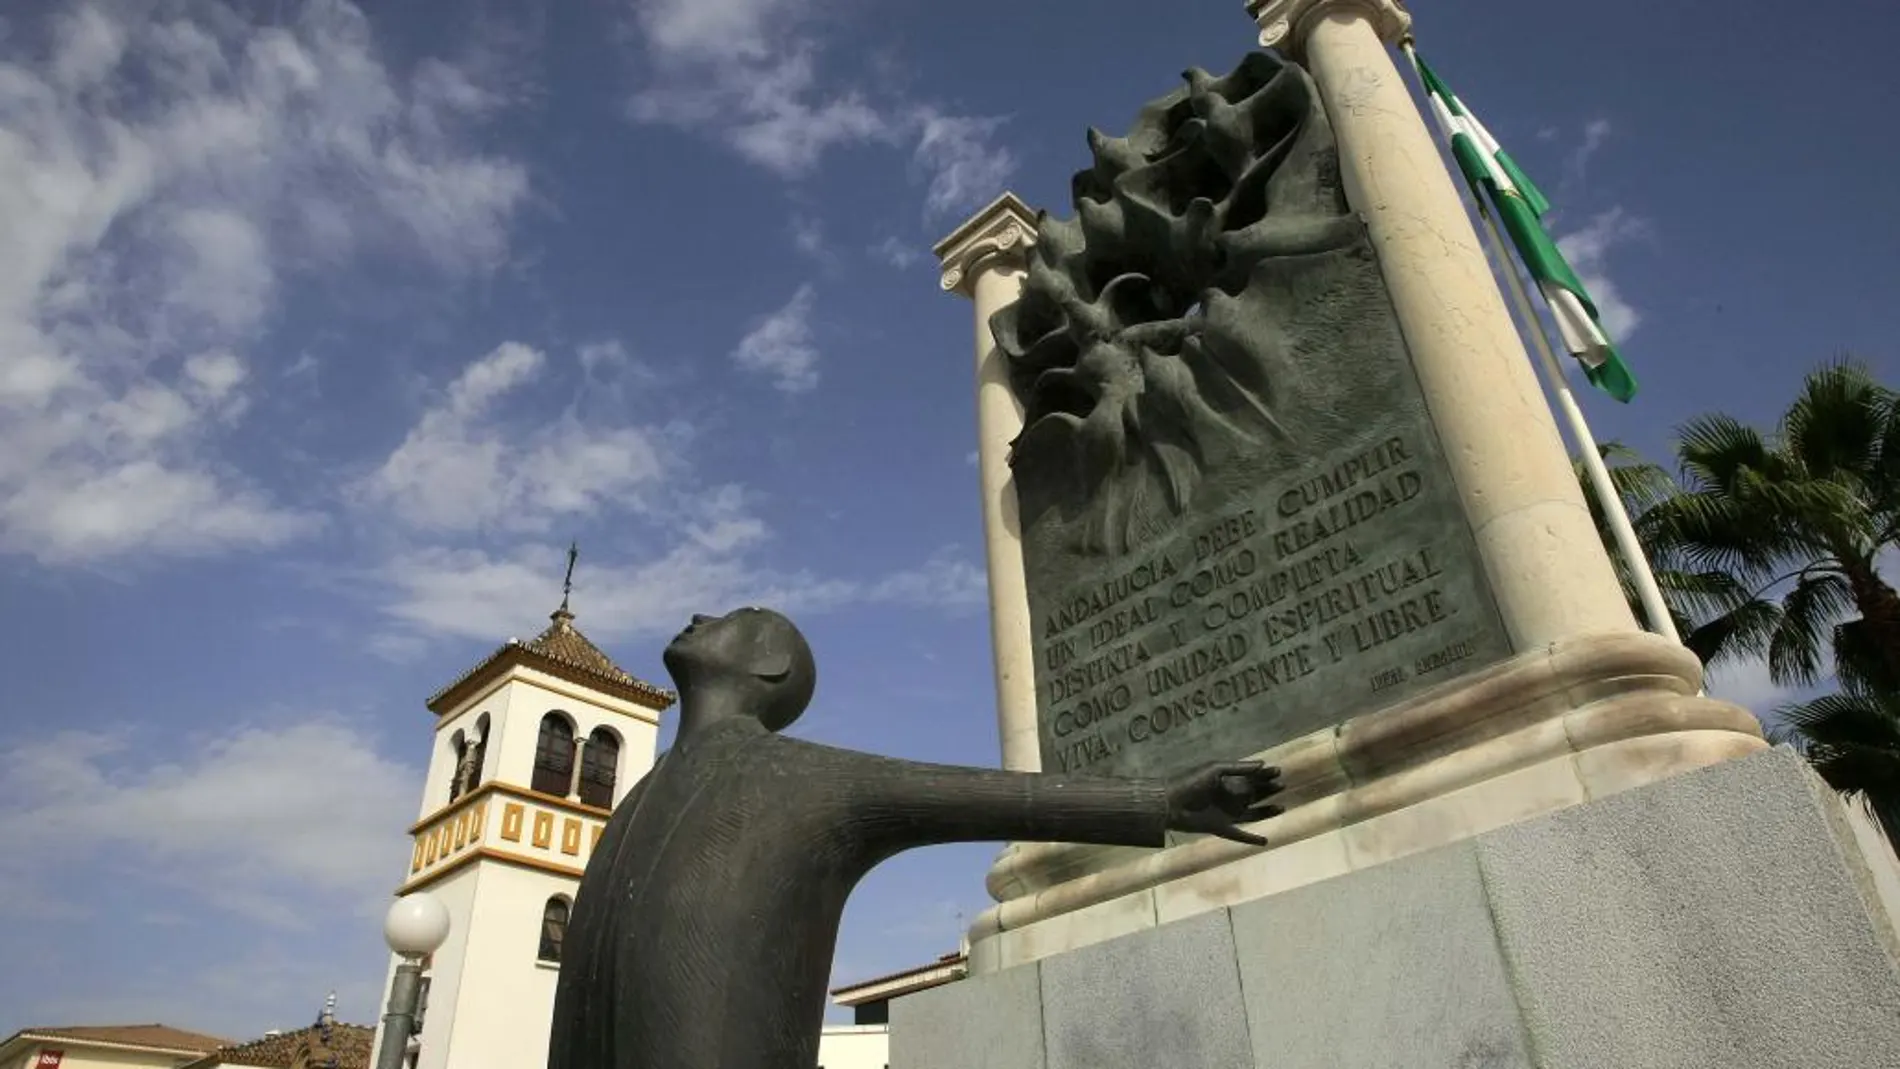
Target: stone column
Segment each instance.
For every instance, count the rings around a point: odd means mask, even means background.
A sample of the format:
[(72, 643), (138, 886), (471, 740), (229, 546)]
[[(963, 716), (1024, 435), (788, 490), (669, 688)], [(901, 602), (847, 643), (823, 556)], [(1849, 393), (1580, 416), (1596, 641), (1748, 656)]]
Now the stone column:
[(1523, 652), (1572, 636), (1638, 630), (1588, 512), (1560, 435), (1480, 242), (1435, 141), (1387, 47), (1408, 33), (1411, 18), (1395, 0), (1248, 0), (1249, 11), (1261, 27), (1260, 42), (1303, 60), (1316, 83), (1336, 136), (1345, 192), (1369, 230), (1427, 402), (1485, 562), (1495, 598), (1516, 649)]
[(941, 288), (971, 298), (974, 304), (978, 427), (978, 457), (985, 536), (997, 697), (997, 713), (1003, 768), (1015, 771), (1040, 771), (1032, 629), (1028, 604), (1017, 499), (1008, 461), (1009, 445), (1023, 428), (1023, 410), (1007, 381), (1005, 361), (989, 328), (991, 316), (1016, 301), (1024, 284), (1027, 250), (1035, 242), (1035, 213), (1012, 193), (1005, 193), (934, 247), (943, 269)]

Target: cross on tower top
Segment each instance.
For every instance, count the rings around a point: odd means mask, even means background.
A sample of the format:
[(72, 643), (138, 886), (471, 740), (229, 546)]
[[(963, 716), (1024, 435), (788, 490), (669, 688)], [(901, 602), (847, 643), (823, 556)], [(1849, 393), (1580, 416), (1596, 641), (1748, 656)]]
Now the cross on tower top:
[(567, 554), (567, 566), (563, 586), (563, 599), (560, 606), (560, 612), (565, 613), (569, 612), (569, 600), (571, 595), (573, 576), (578, 557), (578, 546), (577, 541), (572, 542)]

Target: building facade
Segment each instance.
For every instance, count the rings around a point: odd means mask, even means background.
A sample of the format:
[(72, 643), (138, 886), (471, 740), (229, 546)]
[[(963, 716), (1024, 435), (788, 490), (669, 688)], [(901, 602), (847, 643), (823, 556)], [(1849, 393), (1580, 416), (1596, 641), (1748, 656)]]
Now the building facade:
[(0, 1069), (176, 1069), (226, 1045), (228, 1040), (159, 1024), (28, 1028), (0, 1042)]
[[(619, 667), (580, 632), (564, 602), (545, 631), (530, 641), (511, 640), (428, 700), (435, 736), (418, 819), (410, 828), (411, 860), (397, 895), (426, 889), (447, 908), (451, 921), (447, 941), (425, 961), (425, 1010), (421, 1031), (411, 1044), (413, 1069), (512, 1069), (543, 1064), (566, 922), (581, 874), (614, 804), (653, 765), (660, 713), (674, 701), (671, 693), (637, 679)], [(392, 981), (398, 960), (392, 954), (387, 978)]]

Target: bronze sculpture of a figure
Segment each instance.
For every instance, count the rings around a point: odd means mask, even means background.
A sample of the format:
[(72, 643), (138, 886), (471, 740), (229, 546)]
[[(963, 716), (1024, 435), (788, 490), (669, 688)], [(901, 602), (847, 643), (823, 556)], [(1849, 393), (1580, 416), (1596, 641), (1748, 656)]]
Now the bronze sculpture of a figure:
[(826, 990), (843, 908), (851, 889), (875, 864), (912, 847), (960, 841), (1057, 841), (1159, 847), (1169, 829), (1208, 833), (1259, 845), (1264, 841), (1235, 827), (1279, 813), (1266, 799), (1279, 790), (1278, 771), (1252, 761), (1215, 764), (1168, 781), (1062, 777), (914, 763), (817, 745), (778, 734), (804, 711), (815, 686), (815, 666), (807, 643), (789, 620), (772, 611), (746, 608), (717, 619), (698, 616), (665, 649), (664, 662), (679, 688), (681, 717), (676, 743), (619, 804), (590, 860), (574, 903), (554, 1007), (549, 1069), (808, 1069), (815, 1064)]

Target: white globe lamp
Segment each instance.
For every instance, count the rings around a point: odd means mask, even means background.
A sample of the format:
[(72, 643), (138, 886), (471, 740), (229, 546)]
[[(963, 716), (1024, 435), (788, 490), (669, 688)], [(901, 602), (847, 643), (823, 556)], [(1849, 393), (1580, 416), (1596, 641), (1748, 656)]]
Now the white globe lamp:
[(376, 1066), (380, 1069), (402, 1069), (417, 1028), (421, 997), (422, 959), (440, 947), (449, 933), (450, 919), (447, 909), (428, 893), (414, 893), (398, 899), (386, 914), (383, 929), (387, 945), (402, 959), (395, 970)]
[(385, 918), (383, 929), (387, 944), (395, 953), (407, 957), (423, 957), (438, 949), (446, 939), (450, 926), (450, 917), (445, 907), (431, 895), (419, 892), (402, 897), (393, 903)]

